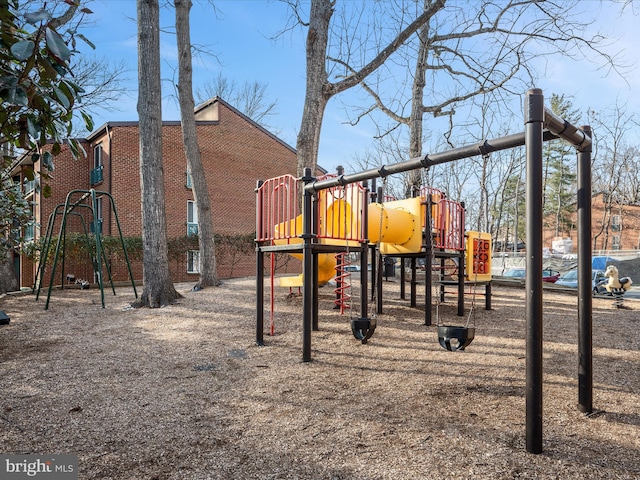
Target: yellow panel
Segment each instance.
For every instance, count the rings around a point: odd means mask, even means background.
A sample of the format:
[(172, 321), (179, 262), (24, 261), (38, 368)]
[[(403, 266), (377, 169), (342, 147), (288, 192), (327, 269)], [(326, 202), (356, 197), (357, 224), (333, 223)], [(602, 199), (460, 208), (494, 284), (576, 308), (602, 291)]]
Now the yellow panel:
[(466, 238), (466, 276), (468, 281), (475, 282), (483, 282), (491, 280), (491, 234), (484, 232), (468, 231)]

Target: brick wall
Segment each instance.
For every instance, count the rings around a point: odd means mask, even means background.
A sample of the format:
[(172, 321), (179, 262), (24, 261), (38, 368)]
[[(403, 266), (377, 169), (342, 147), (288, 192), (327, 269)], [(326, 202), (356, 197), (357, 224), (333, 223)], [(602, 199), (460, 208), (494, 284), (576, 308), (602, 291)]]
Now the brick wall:
[[(215, 233), (229, 235), (246, 235), (255, 232), (255, 182), (296, 171), (296, 156), (293, 150), (222, 102), (217, 105), (217, 121), (198, 122), (197, 132), (212, 205), (212, 212)], [(42, 215), (47, 216), (57, 204), (63, 202), (67, 192), (73, 189), (90, 189), (89, 176), (94, 165), (93, 150), (97, 144), (102, 144), (103, 182), (92, 187), (99, 191), (110, 192), (113, 198), (124, 237), (141, 235), (141, 194), (139, 168), (139, 130), (136, 122), (112, 122), (107, 128), (93, 134), (85, 147), (88, 157), (74, 162), (66, 151), (56, 158), (55, 179), (52, 183), (54, 194), (50, 199), (42, 199)], [(193, 200), (192, 190), (186, 187), (187, 163), (183, 147), (180, 122), (163, 122), (163, 168), (165, 183), (165, 203), (168, 239), (186, 235), (187, 201)], [(255, 252), (232, 262), (220, 251), (218, 261), (218, 275), (222, 277), (255, 275)], [(197, 281), (197, 274), (187, 274), (186, 258), (169, 260), (173, 281)], [(103, 234), (117, 236), (119, 232), (106, 195), (103, 199)], [(118, 258), (111, 258), (112, 275), (117, 282), (127, 280), (128, 274), (125, 262)], [(141, 260), (131, 259), (135, 279), (142, 279)], [(80, 231), (80, 222), (74, 218), (67, 231)], [(78, 270), (82, 270), (81, 266), (72, 266)]]
[[(640, 248), (640, 206), (634, 205), (618, 205), (612, 206), (609, 212), (603, 194), (597, 194), (592, 197), (592, 234), (591, 239), (593, 250), (614, 250), (614, 236), (620, 236), (619, 250), (634, 250)], [(573, 213), (572, 218), (572, 227), (567, 231), (563, 233), (562, 238), (570, 238), (574, 242), (574, 254), (577, 247), (577, 213)], [(553, 231), (545, 229), (543, 233), (543, 243), (545, 247), (551, 248), (551, 243), (556, 237)], [(612, 224), (612, 215), (619, 215), (619, 227)]]

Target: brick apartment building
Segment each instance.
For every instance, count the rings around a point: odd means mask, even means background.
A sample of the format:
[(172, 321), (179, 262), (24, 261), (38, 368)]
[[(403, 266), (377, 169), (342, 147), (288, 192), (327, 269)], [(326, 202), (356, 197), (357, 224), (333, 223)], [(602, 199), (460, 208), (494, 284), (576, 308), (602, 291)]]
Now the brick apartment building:
[[(296, 150), (219, 98), (214, 98), (196, 107), (197, 133), (212, 204), (214, 231), (222, 235), (251, 235), (255, 230), (255, 181), (296, 172)], [(108, 195), (99, 192), (107, 192), (113, 199), (123, 235), (129, 237), (141, 235), (141, 195), (139, 167), (139, 122), (108, 122), (81, 141), (87, 157), (73, 159), (67, 147), (54, 158), (55, 168), (50, 181), (52, 195), (48, 198), (31, 182), (24, 181), (33, 208), (36, 225), (27, 229), (27, 236), (35, 239), (45, 235), (48, 218), (57, 206), (64, 203), (68, 193), (73, 190), (96, 190), (98, 201), (96, 215), (105, 236), (119, 236)], [(163, 121), (163, 163), (168, 240), (197, 232), (197, 219), (183, 145), (180, 121)], [(255, 254), (247, 254), (233, 262), (218, 255), (218, 274), (222, 278), (255, 274)], [(175, 282), (197, 280), (197, 251), (169, 260), (172, 278)], [(32, 287), (37, 266), (22, 256), (18, 267), (20, 286)], [(90, 209), (77, 208), (78, 215), (68, 216), (66, 232), (82, 232), (81, 214), (88, 224), (93, 220)], [(66, 263), (64, 271), (93, 282), (93, 273), (90, 261), (79, 264)], [(112, 260), (111, 268), (114, 281), (126, 281), (128, 277), (125, 261)], [(135, 279), (142, 279), (141, 259), (131, 259)], [(55, 223), (54, 234), (58, 234), (62, 219), (61, 212)], [(49, 270), (42, 278), (43, 285), (48, 284), (51, 275)], [(72, 203), (82, 197), (79, 192), (71, 197)], [(38, 174), (41, 161), (32, 166)], [(20, 162), (29, 164), (29, 157), (25, 156)]]
[[(603, 192), (592, 195), (592, 247), (594, 252), (602, 251), (635, 250), (640, 249), (640, 205), (633, 205), (616, 202)], [(572, 218), (572, 224), (570, 230), (563, 233), (562, 237), (571, 239), (575, 248), (577, 244), (577, 213), (573, 213)], [(551, 247), (552, 241), (557, 238), (554, 232), (545, 228), (543, 235), (543, 243), (545, 247)]]

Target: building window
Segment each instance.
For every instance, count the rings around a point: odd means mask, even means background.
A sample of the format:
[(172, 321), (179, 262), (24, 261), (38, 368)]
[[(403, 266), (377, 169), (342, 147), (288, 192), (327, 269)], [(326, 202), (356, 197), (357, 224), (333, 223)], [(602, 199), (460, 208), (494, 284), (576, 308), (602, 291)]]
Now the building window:
[(99, 144), (94, 147), (94, 169), (97, 168), (101, 167), (103, 165), (102, 158), (102, 146), (103, 145)]
[(98, 221), (102, 221), (103, 217), (103, 198), (101, 195), (100, 197), (96, 197), (96, 206), (95, 217)]
[(196, 205), (194, 201), (187, 201), (187, 236), (198, 235), (198, 222)]
[(94, 214), (94, 221), (90, 225), (90, 229), (92, 233), (98, 233), (103, 234), (102, 228), (103, 220), (103, 197), (96, 197), (96, 202)]
[(36, 179), (30, 180), (27, 178), (25, 178), (24, 183), (24, 195), (27, 196), (34, 192), (36, 187), (36, 183), (37, 183)]
[(192, 178), (190, 170), (187, 170), (185, 173), (186, 177), (185, 186), (190, 189), (192, 188)]
[(612, 238), (612, 250), (620, 250), (621, 248), (621, 239), (620, 235), (613, 235)]
[(94, 151), (93, 168), (90, 173), (90, 185), (93, 186), (99, 184), (103, 182), (103, 170), (102, 145), (101, 144), (94, 146)]
[(30, 222), (24, 226), (24, 230), (23, 241), (28, 242), (33, 241), (35, 237), (35, 224), (32, 222)]
[(200, 273), (200, 263), (199, 250), (192, 250), (187, 252), (187, 273), (196, 273), (194, 274)]
[(617, 232), (621, 231), (621, 216), (619, 215), (614, 215), (612, 216), (611, 225), (611, 230)]

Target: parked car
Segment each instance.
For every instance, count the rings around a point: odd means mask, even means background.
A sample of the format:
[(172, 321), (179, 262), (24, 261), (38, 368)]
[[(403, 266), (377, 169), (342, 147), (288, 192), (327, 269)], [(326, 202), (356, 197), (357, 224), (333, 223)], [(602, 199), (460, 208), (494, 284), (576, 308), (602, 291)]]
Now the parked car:
[[(560, 278), (556, 281), (556, 285), (564, 286), (574, 288), (578, 287), (578, 269), (573, 269), (560, 276)], [(599, 293), (600, 285), (601, 281), (606, 278), (603, 270), (592, 270), (592, 290), (594, 294)]]
[[(526, 275), (526, 268), (511, 268), (505, 272), (503, 276), (511, 278), (521, 279), (525, 279)], [(560, 273), (556, 271), (549, 269), (544, 269), (542, 272), (542, 280), (546, 282), (555, 283), (560, 277)]]
[(512, 268), (504, 272), (503, 276), (505, 277), (517, 279), (524, 279), (526, 276), (526, 270), (523, 268)]
[(560, 277), (561, 276), (559, 272), (551, 269), (544, 269), (542, 273), (543, 277), (543, 281), (551, 283), (556, 283), (557, 281)]
[(608, 284), (609, 278), (607, 277), (603, 277), (605, 278), (602, 278), (596, 282), (593, 290), (593, 294), (596, 295), (600, 294), (601, 295), (605, 295), (610, 296), (613, 294), (606, 289), (606, 285)]
[(514, 252), (512, 251), (522, 252), (526, 251), (526, 246), (524, 242), (520, 241), (517, 244), (516, 248), (514, 249), (514, 243), (510, 242), (496, 241), (494, 244), (494, 251), (497, 252)]

